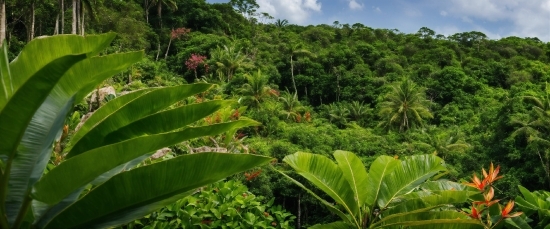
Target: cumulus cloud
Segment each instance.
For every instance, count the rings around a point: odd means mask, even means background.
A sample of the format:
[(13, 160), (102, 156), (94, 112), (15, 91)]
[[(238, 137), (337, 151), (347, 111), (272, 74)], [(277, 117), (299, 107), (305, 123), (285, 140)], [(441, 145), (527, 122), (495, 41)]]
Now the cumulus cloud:
[(349, 4), (349, 8), (352, 10), (359, 10), (363, 9), (364, 5), (363, 4), (359, 4), (356, 0), (350, 0)]
[(440, 12), (440, 15), (443, 16), (447, 16), (448, 13), (447, 12), (443, 10), (443, 11)]
[(508, 22), (511, 29), (502, 35), (507, 36), (538, 37), (543, 40), (550, 41), (550, 27), (548, 23), (550, 20), (550, 0), (531, 0), (527, 1), (523, 0), (450, 0), (446, 10), (448, 13), (458, 17), (462, 17), (470, 19), (479, 19), (491, 22)]
[(305, 24), (310, 17), (312, 12), (321, 12), (321, 3), (317, 0), (256, 0), (259, 6), (258, 12), (265, 12), (276, 18), (289, 20), (289, 22), (299, 24)]

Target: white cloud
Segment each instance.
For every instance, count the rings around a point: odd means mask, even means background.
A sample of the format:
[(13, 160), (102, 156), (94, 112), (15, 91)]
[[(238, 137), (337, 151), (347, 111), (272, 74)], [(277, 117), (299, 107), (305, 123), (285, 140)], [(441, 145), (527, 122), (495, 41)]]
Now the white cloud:
[(450, 0), (447, 11), (451, 15), (472, 19), (479, 19), (494, 22), (510, 23), (506, 26), (512, 29), (502, 34), (506, 36), (539, 37), (541, 40), (550, 41), (550, 27), (548, 23), (550, 20), (550, 0), (462, 0)]
[(288, 22), (299, 24), (305, 24), (310, 17), (312, 12), (321, 12), (321, 3), (317, 0), (256, 0), (259, 6), (258, 12), (265, 12), (276, 18), (281, 19), (286, 19), (290, 21)]
[(375, 6), (372, 7), (375, 11), (380, 12), (381, 12), (381, 9), (378, 7), (373, 7)]
[(440, 15), (443, 16), (447, 16), (448, 13), (447, 12), (443, 10), (443, 11), (440, 12)]
[(349, 8), (352, 10), (359, 10), (363, 9), (364, 5), (365, 4), (360, 4), (355, 0), (350, 0), (349, 4)]

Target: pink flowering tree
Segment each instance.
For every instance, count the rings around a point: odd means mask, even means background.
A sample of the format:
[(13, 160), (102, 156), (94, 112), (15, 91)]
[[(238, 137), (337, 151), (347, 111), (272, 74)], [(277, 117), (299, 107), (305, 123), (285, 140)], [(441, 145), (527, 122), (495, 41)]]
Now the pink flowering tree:
[(171, 30), (170, 39), (165, 55), (165, 59), (166, 59), (169, 52), (169, 49), (171, 45), (171, 42), (176, 39), (179, 39), (184, 36), (188, 34), (191, 30), (186, 28), (182, 28), (184, 27), (180, 28), (174, 29)]
[(192, 54), (190, 58), (185, 62), (185, 64), (189, 70), (193, 70), (195, 75), (195, 78), (198, 79), (197, 74), (197, 68), (202, 64), (205, 68), (207, 72), (208, 70), (208, 65), (205, 64), (206, 56), (203, 56), (199, 54)]

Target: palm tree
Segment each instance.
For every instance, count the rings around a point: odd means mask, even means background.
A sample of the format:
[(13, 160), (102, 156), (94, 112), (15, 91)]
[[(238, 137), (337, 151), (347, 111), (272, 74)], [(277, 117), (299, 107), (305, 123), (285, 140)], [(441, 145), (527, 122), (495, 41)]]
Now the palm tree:
[(277, 19), (274, 24), (275, 24), (276, 27), (281, 28), (282, 28), (288, 25), (289, 23), (287, 19), (280, 20), (282, 19)]
[(456, 130), (449, 132), (436, 133), (434, 128), (428, 130), (426, 134), (426, 142), (415, 142), (415, 144), (426, 146), (433, 149), (433, 154), (441, 157), (444, 159), (449, 155), (455, 152), (463, 152), (471, 146), (462, 140), (459, 130)]
[(367, 106), (365, 106), (362, 102), (354, 101), (352, 103), (348, 105), (349, 115), (351, 119), (361, 125), (364, 121), (369, 113), (371, 109)]
[[(249, 60), (247, 56), (242, 53), (241, 50), (236, 48), (235, 45), (229, 46), (229, 47), (224, 45), (223, 48), (217, 47), (211, 54), (212, 59), (216, 62), (218, 74), (226, 76), (228, 82), (231, 80), (236, 70), (240, 68), (246, 68), (254, 66)], [(221, 79), (224, 77), (220, 77)]]
[(298, 97), (296, 93), (291, 94), (288, 90), (284, 92), (283, 92), (281, 96), (280, 98), (279, 96), (279, 101), (281, 101), (283, 108), (281, 112), (282, 115), (286, 116), (287, 120), (291, 118), (291, 117), (296, 120), (296, 118), (300, 115), (299, 112), (303, 110), (303, 107), (298, 99)]
[(84, 35), (85, 33), (85, 25), (84, 21), (85, 17), (85, 12), (88, 11), (91, 19), (94, 20), (95, 18), (95, 7), (90, 0), (73, 0), (72, 25), (72, 29), (71, 33), (73, 34), (77, 34)]
[(383, 121), (378, 125), (390, 128), (398, 126), (400, 131), (404, 131), (414, 127), (423, 126), (424, 119), (433, 118), (433, 116), (428, 108), (430, 102), (426, 98), (424, 89), (417, 86), (415, 83), (408, 79), (407, 79), (392, 87), (392, 91), (384, 96), (384, 102), (381, 103), (379, 114)]
[(268, 85), (268, 76), (262, 74), (261, 70), (259, 70), (253, 74), (246, 74), (245, 76), (248, 82), (242, 86), (242, 87), (239, 91), (240, 93), (248, 98), (252, 99), (254, 106), (258, 106), (263, 99), (265, 97), (269, 95), (271, 89)]
[[(160, 28), (162, 28), (162, 5), (166, 5), (167, 6), (172, 10), (177, 10), (177, 6), (176, 1), (172, 0), (152, 0), (152, 5), (156, 5), (157, 7), (157, 14)], [(148, 19), (148, 12), (147, 14), (147, 21)]]
[(348, 121), (348, 117), (350, 114), (350, 110), (345, 106), (341, 104), (334, 104), (334, 103), (329, 105), (329, 118), (330, 122), (335, 124), (336, 125), (340, 128), (342, 128), (346, 125)]
[[(545, 95), (541, 97), (531, 96), (524, 96), (521, 98), (525, 101), (533, 104), (532, 110), (531, 114), (525, 114), (526, 117), (513, 117), (510, 124), (519, 127), (512, 133), (511, 137), (514, 138), (518, 136), (524, 136), (528, 144), (537, 154), (545, 171), (547, 179), (550, 185), (550, 150), (547, 149), (550, 147), (550, 88), (546, 83)], [(544, 154), (540, 154), (542, 149)]]
[(297, 93), (297, 89), (294, 74), (294, 57), (303, 56), (311, 57), (315, 58), (317, 56), (311, 52), (310, 51), (303, 48), (301, 47), (304, 45), (300, 44), (295, 44), (297, 45), (291, 45), (290, 50), (290, 58), (291, 70), (291, 74), (294, 92)]

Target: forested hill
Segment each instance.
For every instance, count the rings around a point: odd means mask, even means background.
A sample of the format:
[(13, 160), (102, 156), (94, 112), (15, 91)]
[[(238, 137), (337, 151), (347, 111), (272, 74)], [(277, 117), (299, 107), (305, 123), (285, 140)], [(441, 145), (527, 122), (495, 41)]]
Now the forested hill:
[[(221, 85), (206, 98), (234, 98), (248, 107), (244, 115), (264, 123), (262, 127), (250, 129), (240, 133), (247, 136), (243, 141), (250, 151), (282, 159), (286, 155), (302, 150), (330, 156), (335, 149), (352, 151), (369, 163), (378, 155), (402, 156), (421, 153), (433, 153), (443, 158), (452, 170), (448, 178), (458, 180), (465, 178), (492, 162), (500, 165), (505, 176), (497, 186), (499, 194), (511, 197), (518, 194), (517, 185), (522, 184), (530, 190), (548, 189), (550, 185), (550, 85), (550, 43), (534, 38), (507, 37), (497, 40), (491, 39), (481, 32), (469, 31), (446, 36), (424, 27), (411, 35), (391, 28), (373, 28), (359, 23), (303, 26), (290, 24), (283, 18), (278, 19), (257, 11), (258, 6), (251, 0), (235, 0), (225, 4), (210, 4), (202, 0), (60, 0), (29, 1), (7, 0), (7, 41), (12, 59), (28, 41), (36, 36), (73, 33), (73, 2), (81, 2), (74, 28), (76, 33), (92, 34), (113, 31), (119, 34), (107, 53), (145, 49), (147, 57), (125, 73), (117, 75), (104, 84), (113, 85), (118, 92), (153, 86), (171, 85), (200, 80)], [(296, 201), (298, 188), (289, 189), (277, 174), (265, 172), (253, 183), (249, 183), (250, 188), (267, 196), (284, 197), (287, 202)], [(174, 150), (182, 154), (186, 147), (176, 146)], [(191, 142), (197, 146), (213, 142)]]

